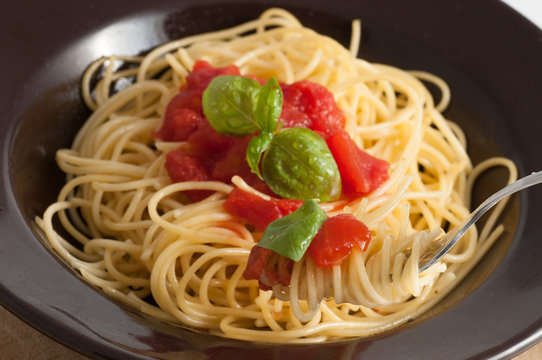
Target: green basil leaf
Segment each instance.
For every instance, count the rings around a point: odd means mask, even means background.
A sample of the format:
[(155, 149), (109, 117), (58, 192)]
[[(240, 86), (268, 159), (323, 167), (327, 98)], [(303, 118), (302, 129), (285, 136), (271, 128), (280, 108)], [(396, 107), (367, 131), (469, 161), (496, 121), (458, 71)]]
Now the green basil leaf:
[(258, 246), (271, 250), (279, 254), (287, 257), (297, 262), (301, 259), (318, 231), (327, 217), (326, 213), (322, 210), (316, 201), (312, 200), (306, 200), (300, 208), (292, 213), (274, 221), (266, 228), (262, 237), (258, 244)]
[(341, 179), (337, 165), (325, 141), (317, 133), (305, 128), (296, 127), (287, 129), (275, 136), (265, 153), (262, 162), (262, 175), (266, 182), (273, 192), (285, 198), (296, 199), (318, 199), (322, 201), (330, 201), (338, 199), (341, 193)]
[(254, 115), (256, 114), (258, 101), (262, 87), (256, 80), (240, 76), (223, 75), (214, 78), (204, 92), (202, 98), (202, 105), (204, 114), (212, 127), (218, 132), (224, 135), (233, 136), (244, 136), (249, 135), (261, 130), (261, 127)]
[(256, 174), (259, 178), (263, 180), (262, 176), (259, 169), (259, 165), (262, 154), (268, 147), (272, 140), (272, 134), (268, 132), (263, 132), (257, 136), (253, 137), (250, 141), (247, 148), (246, 157), (247, 162), (250, 167), (252, 172)]
[(277, 125), (278, 119), (282, 111), (283, 97), (282, 91), (278, 82), (275, 78), (270, 78), (265, 84), (261, 91), (257, 107), (257, 121), (262, 126), (262, 130), (270, 133), (274, 131)]

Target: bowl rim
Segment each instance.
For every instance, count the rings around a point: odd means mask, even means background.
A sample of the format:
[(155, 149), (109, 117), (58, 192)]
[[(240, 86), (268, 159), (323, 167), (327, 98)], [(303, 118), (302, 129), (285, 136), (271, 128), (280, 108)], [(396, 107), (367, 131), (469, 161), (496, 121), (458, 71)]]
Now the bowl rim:
[[(139, 316), (125, 306), (117, 304), (85, 283), (89, 298), (81, 300), (80, 306), (75, 307), (59, 302), (58, 296), (42, 297), (50, 292), (63, 291), (70, 293), (70, 286), (81, 288), (81, 280), (73, 275), (44, 247), (34, 247), (23, 241), (14, 246), (10, 239), (35, 239), (36, 237), (19, 208), (13, 192), (13, 183), (18, 181), (11, 176), (11, 155), (21, 115), (6, 99), (10, 96), (0, 96), (0, 106), (9, 118), (2, 144), (2, 186), (0, 192), (0, 227), (4, 233), (0, 240), (0, 273), (12, 275), (0, 278), (0, 304), (37, 329), (58, 341), (91, 357), (134, 358), (149, 358), (157, 354), (132, 348), (128, 344), (116, 343), (96, 332), (93, 327), (98, 325), (91, 318), (93, 306), (110, 309), (117, 308), (117, 314), (111, 319), (117, 323), (106, 328), (108, 332), (122, 331), (124, 325), (136, 328), (140, 337), (148, 333), (145, 324), (141, 324)], [(438, 329), (445, 329), (449, 324), (454, 329), (461, 328), (454, 322), (457, 313), (463, 309), (478, 310), (480, 314), (502, 314), (505, 307), (494, 304), (483, 310), (483, 304), (503, 292), (497, 281), (504, 279), (508, 281), (518, 280), (506, 274), (514, 269), (515, 253), (525, 242), (534, 243), (534, 232), (541, 228), (536, 219), (540, 211), (534, 208), (541, 194), (533, 191), (521, 196), (521, 232), (515, 236), (521, 238), (521, 243), (514, 242), (499, 266), (480, 287), (454, 308), (432, 319), (431, 323), (438, 322)], [(469, 349), (469, 354), (475, 358), (505, 358), (519, 353), (542, 339), (542, 316), (533, 310), (542, 298), (542, 290), (528, 290), (528, 286), (542, 285), (541, 272), (532, 274), (532, 278), (523, 278), (523, 283), (513, 283), (518, 295), (508, 297), (515, 300), (517, 305), (527, 307), (522, 314), (522, 323), (510, 321), (511, 325), (522, 330), (505, 337), (506, 341), (499, 343), (489, 341), (476, 349)], [(481, 14), (485, 12), (498, 14), (502, 27), (519, 29), (521, 41), (507, 35), (501, 39), (507, 43), (515, 41), (529, 51), (524, 56), (529, 64), (542, 60), (542, 31), (505, 4), (495, 1), (485, 0), (475, 6), (467, 0), (444, 4), (444, 11), (448, 10), (455, 16), (468, 13)], [(38, 268), (26, 268), (13, 275), (11, 266), (21, 259), (22, 254), (33, 260), (47, 261), (49, 274), (41, 274)], [(419, 342), (413, 331), (400, 331), (392, 334), (407, 350)], [(368, 346), (361, 354), (365, 355), (377, 343), (384, 343), (391, 337), (384, 334), (366, 341), (351, 340), (344, 343)], [(214, 338), (216, 344), (235, 347), (248, 346), (245, 341)], [(488, 322), (481, 315), (472, 319), (490, 327), (505, 324), (506, 317)], [(204, 335), (185, 330), (178, 330), (188, 339), (197, 343)], [(58, 283), (45, 289), (34, 286), (36, 281), (50, 280), (59, 279)], [(523, 174), (537, 164), (534, 157), (528, 161), (524, 161), (520, 170)], [(430, 321), (416, 325), (424, 335), (432, 334)], [(341, 15), (356, 7), (348, 1), (341, 1)], [(44, 11), (51, 16), (65, 2), (59, 1)], [(491, 95), (498, 99), (503, 99), (510, 94), (504, 90), (494, 90)], [(22, 5), (17, 5), (10, 11), (5, 4), (0, 6), (0, 10), (17, 12), (24, 10)], [(11, 44), (13, 40), (8, 33), (0, 36), (0, 43)], [(525, 143), (521, 151), (527, 153), (536, 149), (535, 144)], [(13, 93), (29, 95), (22, 87), (28, 78), (23, 78), (20, 87)], [(541, 73), (533, 74), (532, 83), (542, 79)], [(478, 80), (487, 84), (486, 74), (481, 72)], [(533, 298), (521, 300), (519, 294), (531, 294)], [(249, 344), (256, 349), (270, 346), (263, 344)], [(2, 54), (1, 63), (8, 63), (9, 58)], [(118, 14), (113, 13), (105, 22), (114, 20)], [(25, 51), (19, 47), (14, 53), (19, 55)], [(528, 98), (528, 105), (534, 105), (536, 100)], [(398, 3), (386, 0), (382, 6)], [(458, 66), (464, 66), (464, 59), (458, 59)], [(1, 89), (0, 95), (8, 95), (7, 89)], [(125, 337), (120, 339), (129, 343), (133, 338)], [(96, 0), (97, 4), (104, 4), (106, 0)], [(468, 68), (464, 70), (471, 73), (477, 69)], [(542, 251), (536, 249), (531, 258)], [(311, 1), (301, 1), (303, 7)], [(140, 7), (144, 9), (143, 1), (139, 1)], [(289, 346), (292, 351), (299, 346)], [(46, 22), (54, 21), (46, 16)], [(321, 348), (334, 346), (330, 343)], [(432, 1), (424, 0), (426, 6)], [(212, 3), (228, 2), (216, 0)], [(65, 14), (68, 10), (64, 9), (60, 12)], [(391, 28), (399, 26), (392, 23)], [(384, 20), (376, 18), (375, 22)], [(468, 19), (470, 25), (473, 19)], [(527, 48), (529, 42), (533, 43)]]

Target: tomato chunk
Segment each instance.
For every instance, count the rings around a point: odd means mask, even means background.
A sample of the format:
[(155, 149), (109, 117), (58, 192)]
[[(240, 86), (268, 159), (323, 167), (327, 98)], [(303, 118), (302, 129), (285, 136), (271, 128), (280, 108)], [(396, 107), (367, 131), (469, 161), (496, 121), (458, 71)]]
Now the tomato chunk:
[(179, 149), (179, 150), (170, 151), (166, 156), (165, 166), (169, 176), (173, 182), (196, 181), (204, 181), (210, 179), (205, 168), (197, 159), (190, 155)]
[[(246, 150), (250, 137), (236, 138), (219, 134), (212, 127), (204, 116), (201, 103), (202, 94), (214, 77), (222, 75), (240, 75), (239, 69), (234, 65), (222, 68), (215, 68), (205, 61), (196, 61), (192, 72), (186, 77), (186, 84), (182, 86), (179, 93), (169, 103), (166, 109), (163, 122), (161, 128), (153, 134), (164, 141), (187, 141), (189, 145), (168, 156), (166, 162), (166, 168), (173, 182), (188, 181), (216, 180), (228, 183), (233, 175), (239, 175), (250, 185), (262, 192), (270, 192), (266, 184), (253, 174), (245, 160)], [(210, 192), (193, 192), (190, 194), (208, 195)], [(188, 196), (191, 200), (203, 198), (200, 196)]]
[(324, 86), (308, 81), (300, 81), (287, 85), (282, 85), (284, 99), (282, 113), (280, 119), (285, 123), (285, 127), (293, 127), (297, 126), (331, 134), (344, 128), (345, 119), (344, 115), (336, 103), (332, 94)]
[(303, 204), (303, 200), (283, 199), (279, 199), (277, 202), (280, 211), (282, 216), (285, 216), (297, 210)]
[(266, 200), (256, 195), (238, 188), (235, 188), (230, 192), (229, 197), (224, 203), (224, 208), (231, 214), (243, 218), (250, 224), (262, 230), (263, 230), (273, 221), (281, 217), (281, 213), (276, 203), (277, 202)]
[(248, 259), (247, 266), (243, 272), (243, 276), (246, 280), (259, 279), (261, 275), (265, 268), (268, 259), (273, 253), (273, 251), (265, 248), (260, 247), (256, 245), (251, 249), (251, 251)]
[[(171, 105), (172, 109), (168, 112), (166, 117), (167, 121), (165, 121), (161, 129), (157, 134), (159, 137), (169, 141), (184, 141), (207, 120), (198, 112), (187, 107), (185, 108), (175, 108), (175, 105)], [(175, 102), (179, 98), (174, 98)]]
[(235, 188), (230, 192), (229, 197), (223, 204), (224, 208), (231, 214), (245, 219), (248, 223), (264, 231), (271, 222), (276, 220), (295, 211), (302, 205), (303, 201), (299, 200), (282, 199), (278, 200), (274, 198), (266, 200), (261, 197), (250, 192)]
[[(197, 181), (205, 181), (210, 180), (208, 171), (201, 161), (198, 158), (191, 155), (180, 149), (170, 151), (166, 156), (165, 167), (171, 180), (174, 182)], [(183, 192), (191, 202), (199, 201), (211, 195), (214, 192), (207, 190), (191, 190)]]
[(271, 250), (256, 245), (251, 250), (247, 264), (247, 266), (243, 273), (243, 277), (247, 280), (258, 279), (260, 289), (265, 290), (271, 290), (273, 285), (279, 284), (283, 286), (288, 286), (290, 283), (292, 270), (294, 263), (292, 260), (278, 254)]
[(366, 195), (377, 189), (380, 185), (388, 179), (388, 174), (389, 164), (385, 161), (372, 156), (359, 148), (345, 131), (337, 131), (330, 136), (327, 143), (340, 171), (341, 175), (343, 190), (347, 195)]
[(206, 120), (203, 124), (199, 125), (197, 129), (188, 137), (188, 141), (192, 153), (199, 154), (208, 158), (215, 158), (221, 155), (225, 152), (235, 143), (237, 139), (223, 135), (215, 131)]
[(367, 226), (350, 214), (340, 214), (330, 218), (325, 221), (308, 248), (307, 252), (314, 260), (316, 265), (323, 268), (341, 264), (343, 260), (349, 256), (353, 248), (357, 247), (365, 251), (371, 239), (371, 234)]
[[(203, 114), (201, 100), (203, 93), (214, 77), (222, 75), (240, 75), (239, 69), (235, 66), (215, 68), (205, 61), (196, 61), (193, 70), (188, 76), (178, 95), (171, 100), (166, 109), (162, 126), (153, 135), (165, 141), (180, 141), (187, 142), (182, 152), (169, 156), (165, 166), (173, 182), (183, 181), (216, 180), (229, 183), (232, 176), (239, 175), (252, 187), (267, 194), (272, 194), (269, 187), (252, 172), (246, 161), (246, 149), (251, 137), (232, 137), (219, 134), (211, 126)], [(385, 161), (377, 159), (360, 150), (343, 130), (345, 121), (344, 115), (335, 102), (333, 96), (324, 86), (308, 81), (301, 81), (291, 84), (281, 84), (284, 97), (283, 106), (280, 118), (285, 127), (306, 127), (318, 133), (326, 140), (339, 167), (343, 183), (343, 189), (347, 196), (359, 196), (372, 192), (388, 178), (387, 170), (389, 166)], [(301, 203), (279, 202), (278, 207), (282, 216), (296, 210)], [(269, 222), (252, 220), (259, 227)], [(250, 76), (263, 84), (265, 80)]]
[[(241, 75), (238, 67), (234, 65), (230, 65), (225, 67), (218, 68), (214, 67), (206, 61), (201, 60), (197, 60), (194, 64), (192, 71), (186, 78), (186, 84), (187, 88), (197, 90), (199, 93), (201, 95), (215, 77), (223, 75)], [(201, 100), (199, 103), (201, 107)]]
[(221, 68), (215, 68), (205, 61), (197, 60), (193, 66), (193, 70), (186, 78), (186, 84), (181, 87), (179, 94), (172, 98), (168, 104), (165, 111), (164, 120), (160, 129), (153, 135), (165, 141), (186, 141), (191, 134), (197, 129), (199, 124), (206, 121), (203, 115), (201, 100), (203, 92), (207, 87), (214, 77), (221, 75), (240, 75), (238, 68), (233, 65)]
[(284, 256), (277, 254), (278, 258), (276, 269), (278, 283), (284, 286), (289, 286), (291, 278), (292, 270), (293, 272), (294, 261)]
[(229, 182), (234, 175), (240, 175), (247, 183), (251, 184), (258, 177), (252, 173), (248, 164), (245, 159), (247, 147), (251, 137), (247, 137), (239, 138), (233, 138), (235, 140), (225, 152), (219, 161), (215, 165), (212, 174), (215, 179), (225, 182)]

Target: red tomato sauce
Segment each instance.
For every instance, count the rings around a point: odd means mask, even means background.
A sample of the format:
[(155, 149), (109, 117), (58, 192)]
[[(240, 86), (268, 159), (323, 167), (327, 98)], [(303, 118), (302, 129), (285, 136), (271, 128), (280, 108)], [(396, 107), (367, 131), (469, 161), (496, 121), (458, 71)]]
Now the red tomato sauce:
[(334, 157), (341, 175), (341, 180), (343, 193), (349, 197), (354, 198), (369, 194), (378, 188), (384, 182), (388, 179), (388, 175), (389, 163), (383, 160), (372, 156), (359, 148), (345, 131), (337, 131), (327, 138), (327, 144)]
[(277, 199), (273, 198), (266, 200), (259, 196), (235, 187), (230, 193), (229, 197), (224, 204), (224, 208), (231, 214), (241, 218), (256, 228), (263, 230), (272, 222), (295, 211), (302, 205), (303, 201), (299, 200), (285, 199)]
[[(167, 154), (165, 167), (173, 182), (216, 180), (229, 183), (233, 175), (239, 175), (251, 186), (262, 192), (273, 195), (268, 186), (251, 171), (245, 159), (247, 146), (252, 136), (236, 137), (221, 135), (212, 128), (204, 116), (202, 108), (202, 94), (214, 77), (225, 75), (241, 75), (237, 66), (215, 68), (205, 61), (196, 61), (192, 72), (187, 76), (185, 84), (167, 106), (161, 128), (154, 133), (155, 137), (164, 141), (186, 142), (185, 146)], [(377, 189), (388, 177), (389, 164), (368, 154), (357, 147), (348, 134), (344, 131), (345, 117), (335, 102), (332, 94), (323, 86), (307, 81), (300, 81), (292, 84), (280, 84), (283, 94), (283, 107), (279, 120), (286, 127), (305, 127), (317, 132), (325, 139), (341, 173), (344, 194), (351, 198), (365, 195)], [(339, 215), (326, 221), (308, 250), (318, 266), (326, 267), (341, 263), (350, 253), (352, 248), (358, 247), (364, 250), (370, 239), (370, 233), (363, 224), (350, 215), (344, 216)], [(263, 231), (271, 222), (296, 210), (303, 201), (273, 198), (269, 201), (240, 189), (233, 189), (224, 205), (227, 211)], [(255, 246), (251, 252), (244, 275), (245, 279), (259, 279), (261, 289), (270, 289), (270, 285), (281, 284), (286, 286), (289, 282), (293, 262), (269, 250)], [(207, 191), (186, 191), (186, 195), (193, 201), (200, 200), (211, 193)], [(265, 80), (249, 76), (263, 84)]]
[(350, 214), (339, 214), (326, 220), (308, 247), (307, 252), (313, 259), (318, 267), (329, 267), (335, 265), (340, 265), (350, 254), (353, 248), (358, 247), (361, 251), (365, 251), (371, 239), (371, 234), (366, 225)]
[[(366, 250), (371, 239), (371, 233), (366, 225), (350, 214), (339, 214), (326, 220), (312, 241), (306, 253), (311, 256), (317, 266), (323, 268), (339, 265), (349, 256), (355, 247), (362, 251)], [(294, 262), (288, 258), (256, 245), (251, 250), (243, 276), (247, 280), (257, 279), (261, 290), (271, 290), (273, 285), (289, 286)]]
[(271, 290), (273, 286), (279, 284), (283, 286), (289, 286), (294, 262), (291, 260), (270, 250), (261, 247), (256, 245), (252, 249), (250, 253), (247, 265), (243, 273), (243, 277), (247, 280), (258, 280), (260, 289), (265, 290)]
[(285, 127), (304, 127), (319, 132), (327, 134), (331, 134), (338, 130), (343, 130), (345, 123), (345, 119), (343, 114), (336, 104), (333, 95), (324, 87), (318, 84), (308, 81), (300, 81), (289, 85), (281, 84), (281, 88), (283, 92), (283, 106), (281, 115), (278, 121), (283, 121)]
[[(186, 77), (186, 84), (182, 86), (179, 93), (169, 103), (166, 109), (162, 126), (153, 136), (165, 141), (185, 141), (189, 145), (169, 153), (166, 159), (166, 169), (173, 182), (214, 180), (229, 183), (232, 176), (239, 175), (250, 185), (260, 191), (271, 194), (270, 188), (253, 173), (245, 160), (246, 150), (251, 137), (232, 137), (219, 134), (210, 125), (204, 116), (201, 103), (202, 94), (213, 78), (222, 75), (240, 75), (238, 68), (234, 65), (222, 68), (215, 68), (205, 61), (196, 61), (192, 72)], [(345, 118), (333, 99), (333, 95), (321, 85), (306, 81), (301, 81), (291, 84), (281, 84), (283, 95), (283, 108), (279, 121), (283, 122), (285, 127), (305, 127), (329, 135), (344, 128)], [(192, 191), (186, 193), (192, 201), (199, 200), (210, 193), (203, 191)], [(264, 80), (258, 79), (262, 84)]]

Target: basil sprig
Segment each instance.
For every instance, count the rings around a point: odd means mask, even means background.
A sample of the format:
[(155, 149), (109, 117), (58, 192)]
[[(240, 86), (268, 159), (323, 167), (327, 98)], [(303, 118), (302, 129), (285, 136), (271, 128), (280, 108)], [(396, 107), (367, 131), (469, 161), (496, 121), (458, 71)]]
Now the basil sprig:
[(317, 134), (309, 129), (298, 127), (293, 127), (285, 130), (275, 136), (265, 152), (262, 162), (262, 170), (263, 178), (274, 192), (285, 198), (304, 199), (317, 198), (324, 202), (335, 200), (341, 195), (341, 179), (338, 167), (325, 141)]
[(246, 159), (253, 173), (263, 180), (259, 167), (260, 160), (262, 155), (270, 144), (273, 137), (272, 133), (276, 129), (279, 117), (281, 113), (283, 100), (283, 95), (278, 81), (274, 78), (267, 81), (261, 90), (257, 106), (256, 118), (261, 127), (259, 135), (252, 138), (248, 145), (247, 150)]
[[(257, 133), (247, 145), (246, 160), (252, 171), (268, 184), (272, 191), (285, 198), (302, 199), (318, 199), (322, 201), (336, 200), (340, 196), (341, 188), (340, 174), (332, 155), (323, 139), (309, 129), (293, 128), (280, 131), (281, 126), (277, 126), (282, 109), (283, 95), (278, 80), (271, 78), (262, 86), (255, 80), (240, 76), (223, 75), (213, 79), (203, 94), (202, 99), (203, 112), (212, 127), (221, 134), (231, 136), (245, 136)], [(260, 161), (263, 165), (260, 173)]]
[(264, 133), (271, 133), (276, 127), (282, 106), (282, 92), (276, 78), (269, 79), (263, 87), (255, 80), (246, 77), (229, 75), (222, 75), (214, 78), (203, 93), (202, 104), (204, 114), (211, 125), (216, 131), (224, 135), (233, 136), (246, 136), (257, 132)]
[(247, 147), (246, 159), (251, 171), (255, 173), (259, 178), (263, 180), (263, 178), (260, 172), (259, 165), (262, 153), (268, 148), (272, 141), (273, 137), (271, 133), (267, 132), (263, 132), (257, 136), (253, 137), (250, 141)]
[(293, 260), (297, 262), (301, 259), (318, 231), (327, 218), (326, 214), (314, 200), (305, 200), (302, 206), (294, 212), (274, 221), (266, 228), (262, 237), (258, 244), (258, 246), (268, 249)]
[(282, 91), (278, 82), (275, 78), (268, 79), (265, 84), (261, 89), (255, 115), (257, 123), (261, 126), (260, 132), (272, 133), (275, 129), (277, 125), (279, 117), (282, 111), (283, 97)]
[(225, 75), (214, 78), (204, 92), (202, 98), (202, 105), (204, 114), (213, 128), (221, 134), (231, 136), (246, 136), (257, 132), (260, 133), (249, 142), (246, 159), (252, 171), (262, 179), (259, 168), (259, 164), (262, 154), (269, 145), (272, 139), (272, 133), (275, 129), (282, 109), (283, 95), (278, 81), (274, 78), (269, 79), (263, 87), (255, 80), (240, 76)]

